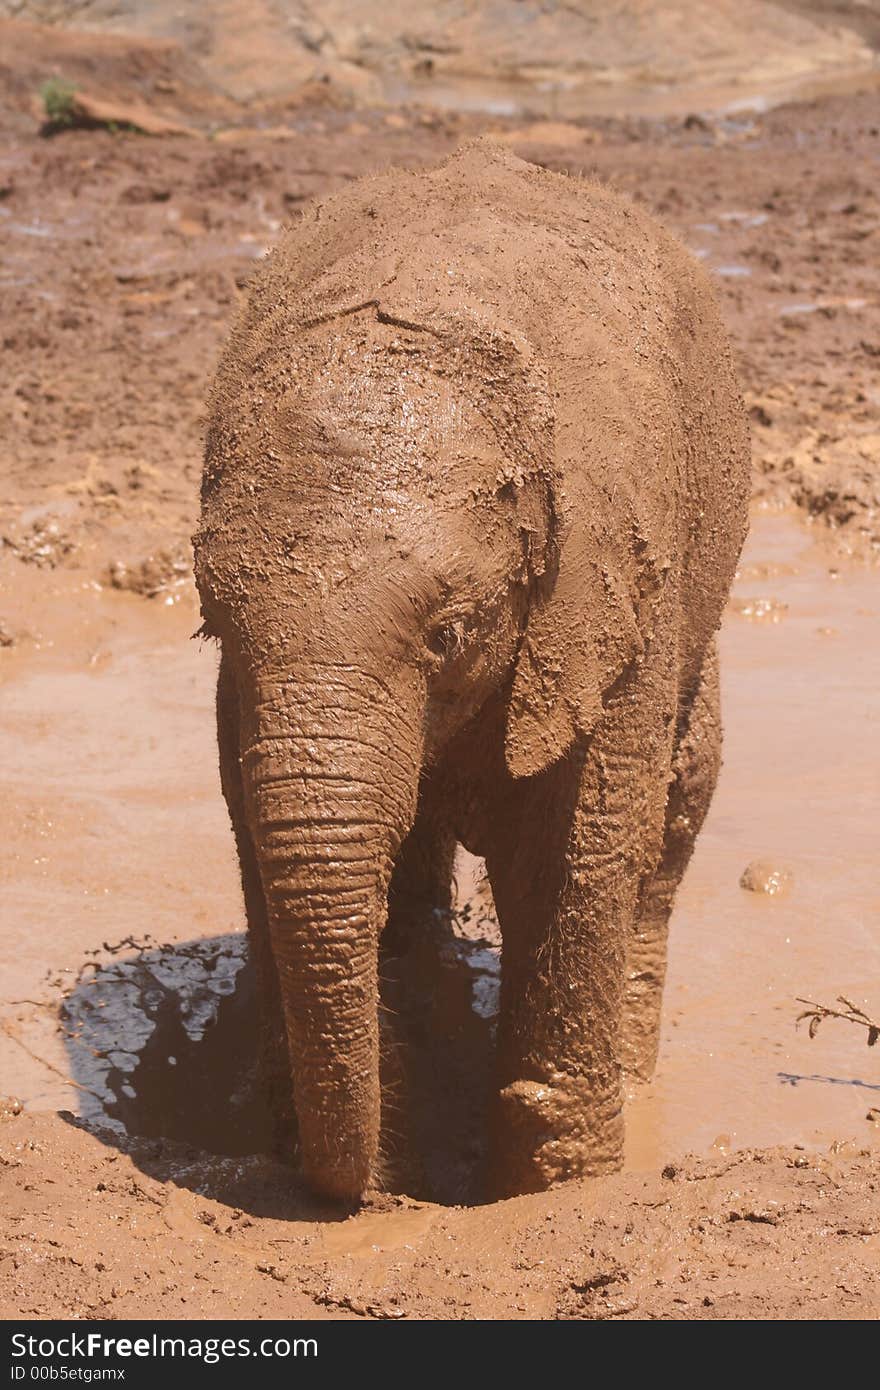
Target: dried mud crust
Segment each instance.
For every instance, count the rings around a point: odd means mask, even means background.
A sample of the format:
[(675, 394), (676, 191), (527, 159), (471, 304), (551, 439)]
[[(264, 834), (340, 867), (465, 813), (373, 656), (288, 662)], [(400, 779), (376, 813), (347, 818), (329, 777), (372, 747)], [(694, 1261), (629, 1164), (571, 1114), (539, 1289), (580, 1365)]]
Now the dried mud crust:
[(291, 1188), (289, 1171), (263, 1158), (220, 1159), (164, 1141), (126, 1141), (122, 1151), (62, 1116), (8, 1114), (0, 1125), (3, 1202), (0, 1217), (0, 1317), (193, 1317), (681, 1319), (868, 1319), (880, 1314), (880, 1178), (868, 1154), (849, 1147), (820, 1157), (794, 1148), (720, 1155), (713, 1161), (687, 1159), (660, 1174), (623, 1176), (475, 1208), (446, 1208), (387, 1198), (346, 1221)]

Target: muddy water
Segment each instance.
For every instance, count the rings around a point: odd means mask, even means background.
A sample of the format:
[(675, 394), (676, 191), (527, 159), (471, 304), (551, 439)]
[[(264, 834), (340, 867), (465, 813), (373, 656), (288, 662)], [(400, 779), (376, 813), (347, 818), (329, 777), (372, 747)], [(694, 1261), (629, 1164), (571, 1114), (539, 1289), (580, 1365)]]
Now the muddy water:
[[(188, 638), (197, 622), (192, 594), (185, 589), (151, 602), (58, 578), (48, 606), (45, 586), (17, 564), (1, 597), (30, 636), (0, 653), (0, 788), (7, 826), (0, 849), (2, 883), (0, 1085), (35, 1109), (64, 1108), (148, 1134), (170, 1134), (221, 1152), (242, 1153), (266, 1145), (269, 1125), (253, 1092), (257, 1006), (244, 962), (237, 874), (216, 770), (212, 708), (215, 653)], [(844, 1023), (825, 1022), (814, 1040), (794, 1028), (797, 994), (829, 1003), (841, 992), (877, 1015), (880, 956), (875, 826), (880, 675), (877, 575), (840, 566), (787, 517), (757, 516), (723, 632), (726, 760), (718, 792), (675, 911), (660, 1065), (653, 1085), (630, 1099), (627, 1160), (633, 1168), (653, 1167), (684, 1151), (788, 1141), (822, 1145), (844, 1136), (871, 1142), (877, 1129), (864, 1117), (880, 1100), (880, 1069), (862, 1034)], [(465, 1169), (478, 1163), (498, 974), (491, 922), (483, 920), (473, 867), (462, 866), (459, 917), (439, 924), (428, 958), (409, 963), (410, 987), (421, 991), (411, 1105), (418, 1114), (429, 1186), (450, 1196), (466, 1191)], [(757, 859), (786, 878), (787, 892), (767, 896), (740, 888), (742, 871)], [(393, 961), (385, 968), (392, 992), (408, 985)]]
[[(865, 1035), (842, 1023), (824, 1023), (814, 1041), (793, 1026), (799, 995), (831, 1004), (839, 993), (877, 1012), (880, 1002), (880, 880), (877, 861), (876, 816), (880, 755), (880, 603), (875, 572), (842, 568), (786, 517), (756, 517), (722, 634), (725, 762), (715, 799), (675, 908), (660, 1064), (653, 1086), (629, 1106), (629, 1164), (639, 1168), (689, 1147), (761, 1145), (785, 1140), (819, 1145), (847, 1135), (869, 1142), (877, 1130), (864, 1116), (880, 1097), (880, 1059), (865, 1047)], [(770, 896), (743, 890), (738, 879), (752, 860), (767, 860), (792, 874), (787, 893)]]
[[(0, 1051), (3, 1085), (36, 1107), (62, 1107), (94, 1114), (106, 1067), (100, 1059), (71, 1058), (57, 1023), (57, 1000), (99, 961), (116, 966), (134, 950), (106, 951), (102, 943), (176, 943), (235, 934), (241, 927), (237, 877), (227, 841), (227, 822), (216, 772), (211, 710), (212, 656), (187, 639), (199, 622), (191, 593), (171, 603), (74, 584), (68, 575), (48, 582), (16, 564), (2, 588), (4, 612), (24, 634), (15, 648), (0, 651), (1, 791), (5, 827), (2, 848), (3, 907), (0, 946), (4, 1004)], [(101, 1042), (135, 1055), (152, 1030), (141, 1012), (117, 997), (98, 1001), (111, 1021)], [(87, 1036), (84, 1051), (100, 1044)]]

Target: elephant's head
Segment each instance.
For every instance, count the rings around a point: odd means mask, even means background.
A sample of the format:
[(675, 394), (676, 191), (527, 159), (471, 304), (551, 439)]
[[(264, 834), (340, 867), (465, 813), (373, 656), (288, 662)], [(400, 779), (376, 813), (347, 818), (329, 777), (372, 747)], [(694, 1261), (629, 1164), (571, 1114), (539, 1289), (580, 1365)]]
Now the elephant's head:
[(369, 311), (304, 335), (295, 350), (248, 363), (235, 340), (215, 391), (195, 563), (204, 616), (236, 673), (241, 714), (241, 763), (248, 818), (262, 877), (290, 1044), (303, 1164), (312, 1186), (334, 1196), (358, 1197), (370, 1182), (377, 1161), (379, 1126), (377, 952), (393, 859), (413, 820), (422, 769), (493, 693), (513, 687), (506, 750), (513, 775), (528, 775), (560, 755), (589, 717), (597, 686), (587, 671), (576, 689), (567, 676), (578, 636), (540, 591), (557, 580), (558, 556), (553, 490), (540, 450), (517, 413), (522, 403), (498, 386), (481, 399), (436, 362), (423, 334), (383, 324)]

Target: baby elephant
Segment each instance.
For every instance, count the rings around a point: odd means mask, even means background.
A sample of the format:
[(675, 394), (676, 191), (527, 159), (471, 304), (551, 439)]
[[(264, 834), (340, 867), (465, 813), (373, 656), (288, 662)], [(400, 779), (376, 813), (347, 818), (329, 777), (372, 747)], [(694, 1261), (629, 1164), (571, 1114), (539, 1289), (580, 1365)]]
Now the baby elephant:
[(485, 858), (504, 941), (490, 1163), (494, 1191), (508, 1195), (619, 1167), (623, 1145), (621, 1074), (647, 1078), (655, 1065), (669, 908), (713, 792), (721, 753), (715, 637), (747, 525), (748, 433), (727, 341), (706, 278), (678, 242), (638, 208), (600, 186), (535, 168), (482, 141), (426, 172), (392, 172), (364, 180), (306, 212), (256, 274), (213, 384), (195, 558), (206, 631), (222, 643), (218, 698), (221, 775), (238, 845), (251, 936), (271, 1042), (268, 1079), (279, 1108), (294, 1101), (304, 1175), (319, 1193), (356, 1201), (376, 1182), (381, 1160), (377, 951), (387, 919), (416, 931), (428, 905), (448, 906), (455, 842)]

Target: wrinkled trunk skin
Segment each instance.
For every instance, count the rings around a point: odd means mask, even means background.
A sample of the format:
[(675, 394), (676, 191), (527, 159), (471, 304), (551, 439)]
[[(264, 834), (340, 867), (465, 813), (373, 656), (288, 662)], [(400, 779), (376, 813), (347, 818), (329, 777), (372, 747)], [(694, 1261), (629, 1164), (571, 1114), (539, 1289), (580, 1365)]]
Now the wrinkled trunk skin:
[(378, 943), (387, 913), (387, 893), (393, 858), (415, 815), (420, 738), (398, 715), (396, 703), (378, 680), (338, 666), (257, 679), (243, 715), (242, 764), (249, 817), (267, 905), (271, 945), (277, 967), (291, 1059), (303, 1171), (313, 1189), (330, 1197), (355, 1200), (375, 1181), (379, 1154), (380, 1116), (378, 1017)]

